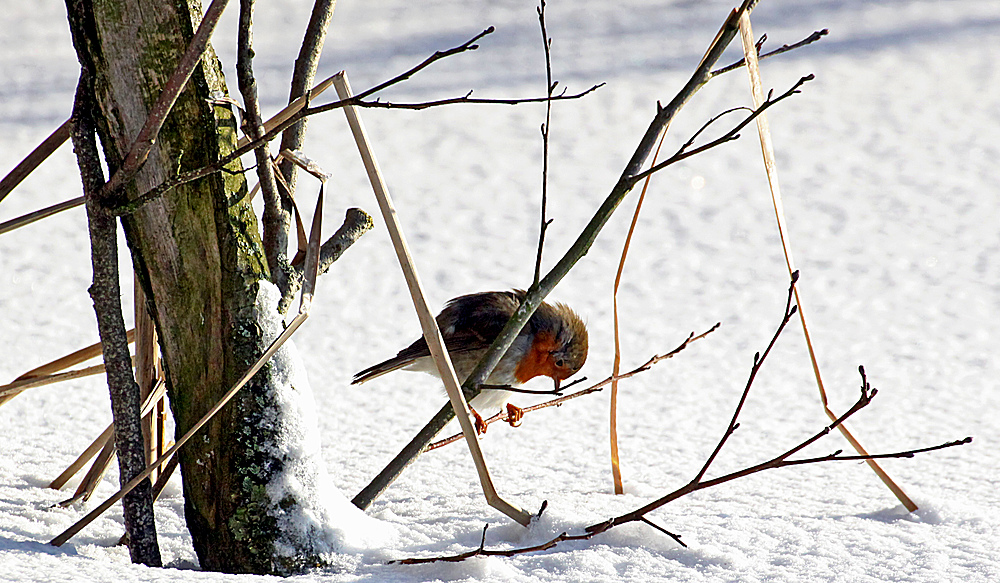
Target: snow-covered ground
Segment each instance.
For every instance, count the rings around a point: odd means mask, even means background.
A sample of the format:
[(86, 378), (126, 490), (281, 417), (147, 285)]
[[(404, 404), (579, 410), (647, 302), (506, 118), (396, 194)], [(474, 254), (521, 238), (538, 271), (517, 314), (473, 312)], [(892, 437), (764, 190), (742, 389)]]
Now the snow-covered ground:
[[(753, 18), (771, 49), (827, 27), (831, 35), (815, 45), (763, 62), (764, 85), (782, 91), (808, 72), (818, 78), (770, 113), (791, 238), (801, 276), (803, 300), (833, 408), (842, 412), (856, 400), (861, 363), (880, 394), (848, 424), (870, 451), (892, 451), (974, 436), (972, 445), (882, 464), (921, 507), (909, 515), (864, 464), (849, 462), (772, 471), (688, 496), (653, 513), (652, 519), (684, 537), (686, 549), (645, 525), (631, 525), (540, 553), (417, 566), (386, 565), (388, 559), (448, 554), (476, 547), (488, 522), (488, 546), (527, 546), (634, 508), (691, 480), (715, 444), (735, 407), (756, 350), (763, 350), (781, 314), (787, 280), (755, 133), (655, 176), (645, 203), (620, 293), (625, 368), (721, 321), (720, 331), (621, 386), (619, 429), (627, 495), (611, 494), (606, 391), (529, 415), (517, 431), (496, 425), (481, 441), (501, 494), (530, 509), (549, 501), (544, 518), (526, 530), (485, 505), (466, 448), (456, 444), (421, 457), (368, 511), (384, 526), (331, 567), (295, 579), (331, 581), (651, 581), (1000, 581), (1000, 391), (1000, 205), (1000, 77), (1000, 3), (981, 0), (800, 1), (763, 0)], [(433, 305), (472, 291), (530, 284), (538, 217), (542, 106), (451, 106), (423, 112), (362, 111)], [(688, 76), (732, 5), (719, 1), (554, 2), (547, 9), (556, 78), (572, 91), (607, 82), (595, 95), (554, 107), (546, 263), (554, 263), (606, 196), (660, 101), (669, 100)], [(65, 509), (49, 508), (70, 494), (44, 488), (110, 420), (106, 386), (95, 378), (31, 390), (0, 408), (0, 581), (220, 581), (257, 579), (200, 572), (184, 525), (177, 477), (156, 506), (165, 570), (133, 566), (116, 542), (122, 532), (120, 509), (113, 509), (59, 549), (46, 543), (117, 489), (117, 471), (110, 471), (91, 502)], [(445, 401), (433, 378), (399, 373), (357, 388), (348, 384), (353, 373), (396, 352), (420, 331), (380, 219), (378, 223), (321, 281), (313, 315), (295, 339), (315, 392), (323, 455), (334, 487), (350, 497), (371, 478)], [(342, 2), (334, 19), (320, 75), (347, 69), (356, 91), (400, 72), (435, 51), (457, 45), (489, 25), (498, 27), (478, 51), (443, 61), (387, 95), (392, 100), (421, 100), (465, 94), (494, 97), (540, 95), (544, 90), (543, 60), (533, 1)], [(79, 209), (0, 237), (0, 382), (96, 340), (85, 217)], [(0, 13), (0, 171), (6, 172), (69, 115), (77, 70), (61, 2), (8, 3)], [(825, 423), (798, 323), (792, 323), (760, 374), (733, 439), (713, 467), (713, 476), (761, 461), (804, 439)], [(583, 373), (595, 381), (608, 375), (612, 356), (611, 291), (615, 269), (635, 200), (629, 197), (588, 254), (552, 295), (586, 316), (592, 353)], [(377, 210), (343, 117), (336, 112), (311, 120), (308, 153), (334, 174), (325, 209), (330, 233), (348, 205)], [(280, 108), (310, 2), (260, 2), (256, 31), (258, 77), (266, 112)], [(65, 146), (0, 205), (1, 221), (80, 194), (71, 148)], [(749, 102), (746, 73), (737, 71), (713, 80), (675, 121), (666, 148), (676, 148), (714, 113)], [(235, 5), (214, 42), (228, 70), (232, 71)], [(806, 452), (821, 455), (848, 446), (833, 434)]]

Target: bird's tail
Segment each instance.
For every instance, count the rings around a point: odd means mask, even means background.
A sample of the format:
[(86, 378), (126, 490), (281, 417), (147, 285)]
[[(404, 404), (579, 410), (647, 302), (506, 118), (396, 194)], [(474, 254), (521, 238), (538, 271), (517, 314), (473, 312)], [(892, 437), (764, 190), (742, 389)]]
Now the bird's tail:
[(400, 358), (398, 356), (372, 366), (355, 374), (351, 383), (353, 385), (363, 383), (388, 373), (405, 367), (413, 362), (414, 359)]

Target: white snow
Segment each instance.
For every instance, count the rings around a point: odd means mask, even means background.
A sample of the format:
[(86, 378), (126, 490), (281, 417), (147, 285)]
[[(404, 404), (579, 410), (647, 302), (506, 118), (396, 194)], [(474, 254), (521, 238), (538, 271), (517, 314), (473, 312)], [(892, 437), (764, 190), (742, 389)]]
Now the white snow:
[[(398, 372), (356, 388), (350, 375), (411, 343), (420, 330), (381, 221), (321, 279), (312, 315), (294, 339), (314, 393), (318, 439), (304, 425), (301, 447), (324, 462), (330, 477), (317, 485), (349, 542), (334, 566), (295, 579), (323, 581), (1000, 581), (1000, 422), (1000, 365), (1000, 215), (996, 160), (1000, 159), (1000, 4), (983, 0), (864, 2), (762, 0), (752, 21), (771, 49), (827, 27), (831, 34), (819, 43), (761, 63), (765, 87), (781, 92), (809, 72), (818, 78), (769, 112), (790, 235), (802, 280), (803, 301), (833, 409), (842, 412), (856, 400), (861, 363), (880, 394), (848, 425), (871, 451), (892, 451), (974, 436), (970, 445), (882, 464), (921, 508), (909, 515), (865, 465), (851, 462), (777, 470), (695, 493), (652, 513), (651, 519), (684, 537), (687, 549), (645, 525), (630, 525), (539, 553), (414, 566), (385, 564), (390, 559), (458, 553), (478, 546), (484, 524), (491, 549), (532, 545), (640, 506), (690, 480), (713, 449), (736, 405), (755, 351), (763, 349), (779, 319), (788, 284), (753, 126), (739, 140), (656, 175), (646, 199), (619, 296), (626, 369), (721, 321), (721, 330), (621, 386), (618, 422), (626, 495), (611, 494), (606, 391), (528, 415), (519, 430), (497, 425), (481, 441), (500, 493), (530, 510), (548, 499), (549, 509), (527, 530), (485, 505), (467, 450), (458, 443), (423, 456), (367, 511), (375, 526), (338, 511), (445, 402), (433, 377)], [(471, 291), (522, 287), (530, 283), (537, 233), (543, 106), (456, 106), (423, 111), (362, 111), (432, 305)], [(554, 264), (608, 193), (654, 113), (684, 83), (732, 5), (723, 1), (554, 2), (547, 9), (555, 78), (572, 91), (608, 82), (588, 98), (554, 106), (546, 267)], [(264, 579), (200, 572), (184, 523), (180, 482), (175, 478), (155, 507), (165, 570), (133, 566), (116, 542), (123, 532), (120, 508), (115, 507), (59, 549), (46, 543), (118, 489), (111, 470), (89, 502), (64, 509), (50, 507), (71, 494), (45, 488), (110, 421), (107, 390), (99, 377), (29, 390), (0, 408), (0, 581), (224, 581)], [(543, 94), (544, 69), (533, 1), (338, 2), (320, 76), (347, 69), (356, 92), (495, 25), (479, 50), (440, 62), (384, 96), (399, 101), (459, 96), (504, 97)], [(96, 340), (85, 217), (79, 208), (0, 237), (0, 382)], [(61, 2), (11, 3), (0, 14), (0, 172), (8, 171), (69, 115), (78, 70)], [(735, 433), (710, 473), (713, 477), (768, 458), (805, 439), (825, 423), (798, 324), (791, 324), (760, 373)], [(592, 352), (582, 373), (595, 381), (609, 374), (612, 357), (611, 290), (619, 254), (635, 202), (634, 194), (619, 209), (588, 254), (552, 295), (586, 317)], [(333, 174), (327, 193), (325, 231), (332, 234), (348, 205), (378, 211), (341, 113), (312, 118), (305, 152)], [(259, 3), (255, 31), (258, 80), (266, 113), (280, 109), (311, 2)], [(66, 145), (0, 204), (0, 222), (79, 195), (79, 178)], [(673, 151), (710, 116), (750, 101), (746, 74), (738, 70), (711, 81), (672, 125), (665, 150)], [(231, 73), (236, 5), (213, 41)], [(833, 434), (804, 453), (817, 456), (850, 446)], [(303, 176), (299, 194), (306, 209), (316, 185)], [(740, 58), (736, 45), (723, 63)]]

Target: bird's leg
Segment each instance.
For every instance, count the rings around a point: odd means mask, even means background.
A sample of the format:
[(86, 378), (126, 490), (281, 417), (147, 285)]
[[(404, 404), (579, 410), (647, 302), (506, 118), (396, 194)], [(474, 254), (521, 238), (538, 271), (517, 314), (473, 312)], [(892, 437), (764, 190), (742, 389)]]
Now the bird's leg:
[(508, 402), (506, 405), (507, 418), (506, 420), (511, 427), (517, 427), (519, 426), (524, 413), (522, 409)]
[(475, 420), (474, 425), (478, 436), (486, 433), (487, 429), (487, 425), (482, 416), (470, 405), (469, 409)]

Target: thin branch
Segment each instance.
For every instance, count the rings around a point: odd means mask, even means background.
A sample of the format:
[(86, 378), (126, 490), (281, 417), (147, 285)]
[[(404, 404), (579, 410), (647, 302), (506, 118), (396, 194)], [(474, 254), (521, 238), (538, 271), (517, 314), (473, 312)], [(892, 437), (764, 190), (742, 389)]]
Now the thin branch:
[(562, 396), (566, 387), (573, 385), (585, 380), (585, 377), (581, 379), (576, 379), (565, 387), (561, 386), (557, 389), (540, 390), (530, 389), (508, 385), (482, 385), (481, 390), (499, 390), (521, 394), (546, 395), (557, 395)]
[[(289, 95), (289, 103), (305, 95), (313, 84), (328, 29), (336, 4), (336, 0), (316, 0), (314, 4), (299, 52), (294, 65)], [(279, 150), (300, 150), (304, 144), (307, 122), (304, 118), (284, 131)], [(287, 186), (286, 195), (292, 196), (295, 190), (297, 171), (296, 165), (288, 160), (281, 160), (280, 165), (280, 172)]]
[(541, 131), (543, 142), (543, 160), (539, 234), (534, 273), (533, 284), (537, 286), (541, 275), (541, 263), (546, 231), (551, 221), (546, 219), (547, 199), (547, 183), (549, 156), (549, 141), (551, 118), (551, 110), (553, 93), (556, 85), (552, 79), (551, 54), (551, 39), (547, 33), (545, 21), (545, 0), (540, 0), (540, 4), (537, 10), (543, 43), (546, 77), (546, 90), (547, 94), (545, 122), (541, 127)]
[[(655, 355), (643, 364), (631, 371), (615, 376), (611, 376), (585, 389), (548, 401), (520, 409), (525, 414), (534, 411), (554, 406), (560, 406), (567, 401), (600, 391), (615, 380), (623, 380), (645, 371), (658, 362), (672, 358), (692, 343), (705, 337), (719, 328), (720, 324), (716, 323), (712, 328), (696, 336), (692, 332), (682, 343), (672, 350), (662, 355)], [(430, 451), (460, 440), (464, 438), (461, 434), (457, 434), (430, 444), (426, 447), (425, 451)], [(507, 411), (502, 411), (484, 420), (486, 426), (499, 421), (508, 421)], [(580, 379), (560, 388), (564, 390), (584, 379)]]
[(530, 552), (535, 552), (547, 550), (560, 542), (576, 540), (588, 540), (595, 534), (570, 535), (564, 532), (550, 540), (537, 545), (520, 549), (495, 550), (485, 548), (485, 537), (486, 529), (484, 528), (483, 538), (480, 547), (474, 550), (455, 555), (435, 557), (411, 558), (389, 561), (388, 564), (424, 564), (438, 562), (459, 562), (477, 556), (503, 556), (507, 557)]
[(798, 279), (798, 271), (792, 274), (792, 280), (789, 287), (784, 313), (780, 323), (763, 354), (756, 353), (751, 371), (740, 400), (730, 423), (716, 447), (692, 482), (696, 483), (701, 481), (708, 469), (724, 446), (729, 437), (734, 433), (738, 426), (737, 421), (748, 396), (753, 383), (759, 371), (777, 340), (797, 309), (792, 303), (795, 285)]
[[(805, 46), (816, 42), (829, 33), (829, 29), (822, 29), (814, 32), (804, 39), (796, 43), (790, 45), (786, 44), (775, 50), (764, 54), (760, 54), (757, 60), (762, 60), (774, 56)], [(713, 71), (710, 74), (714, 76), (734, 70), (745, 66), (745, 58), (727, 66)], [(758, 53), (760, 47), (758, 44)]]
[(842, 449), (826, 456), (822, 456), (795, 460), (782, 460), (779, 467), (787, 467), (829, 461), (862, 461), (870, 459), (911, 458), (916, 455), (971, 443), (974, 439), (971, 437), (966, 437), (959, 440), (955, 440), (936, 445), (886, 454), (860, 455), (841, 455)]
[[(287, 249), (291, 216), (283, 207), (274, 174), (267, 142), (261, 142), (254, 151), (258, 179), (264, 202), (262, 218), (263, 228), (263, 245), (271, 280), (284, 296), (289, 287)], [(252, 46), (253, 39), (252, 28), (254, 0), (240, 0), (240, 11), (238, 27), (237, 73), (238, 85), (244, 101), (244, 129), (250, 140), (257, 140), (264, 134), (263, 125), (252, 61), (254, 52)]]
[[(529, 103), (539, 103), (553, 101), (575, 100), (583, 97), (606, 85), (601, 83), (580, 92), (572, 94), (562, 94), (542, 97), (520, 98), (471, 98), (472, 91), (463, 96), (430, 101), (413, 103), (391, 102), (376, 100), (360, 100), (349, 105), (372, 108), (396, 109), (419, 110), (446, 105), (463, 104), (478, 104), (517, 105)], [(339, 103), (334, 103), (318, 107), (308, 113), (319, 113), (329, 106), (337, 106), (330, 109), (344, 107)]]
[(679, 155), (687, 150), (687, 148), (691, 147), (698, 137), (714, 123), (726, 115), (740, 111), (744, 111), (748, 112), (752, 115), (755, 113), (753, 108), (742, 106), (732, 108), (728, 109), (714, 116), (704, 123), (678, 150), (674, 155)]
[(685, 548), (689, 546), (681, 540), (681, 536), (670, 531), (654, 523), (644, 516), (639, 518), (641, 521), (657, 530), (673, 539), (673, 540)]

